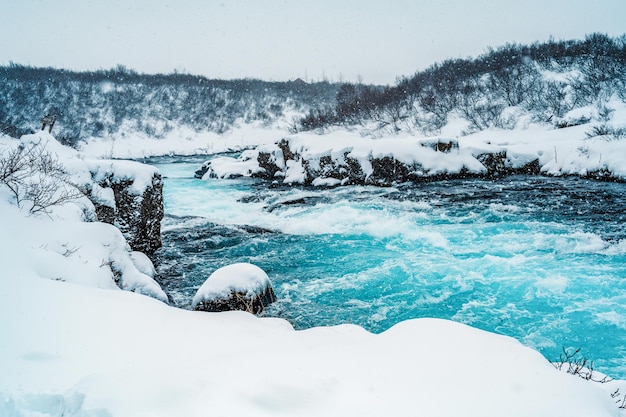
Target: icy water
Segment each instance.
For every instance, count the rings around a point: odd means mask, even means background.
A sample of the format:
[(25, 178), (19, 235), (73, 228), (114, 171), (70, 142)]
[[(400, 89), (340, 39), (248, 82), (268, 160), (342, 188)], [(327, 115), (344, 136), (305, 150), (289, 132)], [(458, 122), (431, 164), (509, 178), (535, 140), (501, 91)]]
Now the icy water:
[(448, 181), (391, 188), (351, 187), (328, 189), (276, 187), (250, 179), (201, 181), (192, 176), (205, 158), (166, 159), (148, 161), (159, 168), (165, 178), (164, 246), (159, 252), (160, 281), (176, 305), (187, 309), (196, 290), (216, 268), (235, 262), (251, 262), (263, 268), (270, 276), (279, 300), (265, 314), (287, 319), (297, 328), (353, 323), (379, 333), (404, 319), (437, 316), (513, 337), (541, 351), (548, 359), (556, 360), (563, 348), (581, 348), (582, 355), (595, 361), (595, 368), (616, 377), (626, 379), (626, 184), (604, 183), (571, 178), (513, 177), (495, 182), (484, 180)]

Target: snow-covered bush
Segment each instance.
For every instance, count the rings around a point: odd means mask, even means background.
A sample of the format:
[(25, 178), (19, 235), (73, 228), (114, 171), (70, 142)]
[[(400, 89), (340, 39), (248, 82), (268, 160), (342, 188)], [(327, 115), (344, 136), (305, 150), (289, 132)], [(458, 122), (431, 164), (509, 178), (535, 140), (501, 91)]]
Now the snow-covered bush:
[(586, 134), (587, 138), (591, 138), (600, 137), (607, 140), (619, 140), (626, 139), (626, 126), (614, 126), (606, 124), (594, 125)]

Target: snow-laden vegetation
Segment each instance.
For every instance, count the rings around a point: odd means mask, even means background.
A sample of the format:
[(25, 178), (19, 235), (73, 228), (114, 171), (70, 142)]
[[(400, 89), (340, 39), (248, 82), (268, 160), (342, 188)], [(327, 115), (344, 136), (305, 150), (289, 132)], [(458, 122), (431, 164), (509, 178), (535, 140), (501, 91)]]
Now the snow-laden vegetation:
[[(335, 106), (316, 108), (294, 125), (293, 130), (324, 130), (334, 126), (346, 126), (378, 136), (402, 131), (427, 136), (446, 134), (446, 128), (454, 119), (462, 124), (455, 134), (464, 135), (491, 128), (510, 129), (524, 129), (530, 124), (545, 124), (557, 129), (591, 122), (610, 122), (612, 112), (607, 103), (613, 95), (626, 102), (626, 37), (614, 39), (602, 34), (592, 34), (583, 40), (557, 41), (527, 45), (510, 44), (487, 52), (474, 59), (453, 59), (438, 63), (411, 76), (402, 77), (395, 86), (385, 88), (355, 84), (345, 84), (339, 89)], [(624, 125), (614, 129), (602, 129), (588, 132), (592, 136), (606, 135), (618, 138), (624, 136)]]
[(174, 131), (184, 130), (193, 136), (208, 132), (223, 133), (241, 125), (254, 123), (264, 126), (285, 125), (294, 117), (303, 114), (313, 107), (332, 104), (339, 85), (327, 82), (307, 83), (300, 80), (292, 82), (269, 82), (251, 79), (235, 80), (214, 80), (187, 74), (150, 75), (138, 73), (122, 66), (109, 70), (90, 72), (74, 72), (61, 69), (41, 68), (13, 64), (0, 68), (0, 131), (18, 137), (40, 127), (39, 119), (46, 114), (56, 115), (55, 133), (61, 142), (75, 145), (90, 138), (122, 138), (128, 135), (141, 135), (162, 139)]

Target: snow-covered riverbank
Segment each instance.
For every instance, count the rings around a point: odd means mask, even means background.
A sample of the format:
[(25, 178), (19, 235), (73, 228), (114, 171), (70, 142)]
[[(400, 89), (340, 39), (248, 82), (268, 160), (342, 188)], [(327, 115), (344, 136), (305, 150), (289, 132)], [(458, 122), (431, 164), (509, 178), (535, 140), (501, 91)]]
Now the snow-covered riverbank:
[[(434, 180), (443, 178), (500, 177), (513, 173), (538, 174), (557, 176), (568, 175), (622, 181), (626, 181), (626, 140), (620, 140), (607, 136), (590, 136), (590, 129), (599, 128), (594, 123), (559, 129), (548, 129), (538, 126), (522, 130), (488, 130), (461, 137), (418, 138), (407, 134), (375, 139), (361, 136), (358, 132), (337, 131), (321, 136), (311, 132), (282, 137), (274, 142), (260, 145), (237, 156), (214, 159), (203, 167), (204, 178), (229, 178), (241, 176), (253, 176), (276, 180), (286, 184), (304, 184), (318, 186), (332, 186), (350, 184), (388, 185), (399, 182)], [(626, 119), (626, 111), (616, 102), (620, 117)]]

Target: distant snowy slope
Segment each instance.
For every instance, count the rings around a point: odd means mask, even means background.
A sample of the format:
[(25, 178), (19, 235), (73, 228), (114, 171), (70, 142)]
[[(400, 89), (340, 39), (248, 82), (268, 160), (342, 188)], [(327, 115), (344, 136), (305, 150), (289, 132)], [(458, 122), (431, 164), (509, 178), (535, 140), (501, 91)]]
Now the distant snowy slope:
[(358, 84), (345, 84), (338, 90), (335, 106), (314, 109), (294, 124), (294, 128), (300, 130), (324, 130), (334, 126), (348, 126), (377, 136), (403, 131), (428, 136), (441, 134), (454, 119), (462, 121), (462, 135), (493, 128), (508, 129), (522, 128), (529, 123), (546, 124), (558, 128), (584, 124), (590, 121), (609, 121), (612, 112), (605, 104), (614, 95), (625, 101), (626, 71), (626, 37), (612, 38), (600, 33), (593, 33), (580, 40), (551, 41), (529, 45), (509, 44), (493, 49), (476, 58), (446, 60), (398, 81), (397, 85), (383, 88)]
[(209, 133), (224, 133), (242, 125), (253, 124), (287, 128), (294, 117), (300, 117), (312, 107), (333, 104), (338, 85), (327, 82), (304, 83), (290, 82), (270, 82), (253, 79), (219, 80), (188, 74), (140, 74), (121, 65), (113, 69), (87, 72), (76, 72), (63, 69), (39, 68), (14, 64), (0, 67), (0, 131), (17, 137), (41, 128), (40, 119), (48, 113), (57, 117), (53, 132), (65, 143), (75, 143), (92, 138), (112, 138), (121, 139), (138, 134), (162, 139), (172, 132), (180, 131), (203, 135)]

